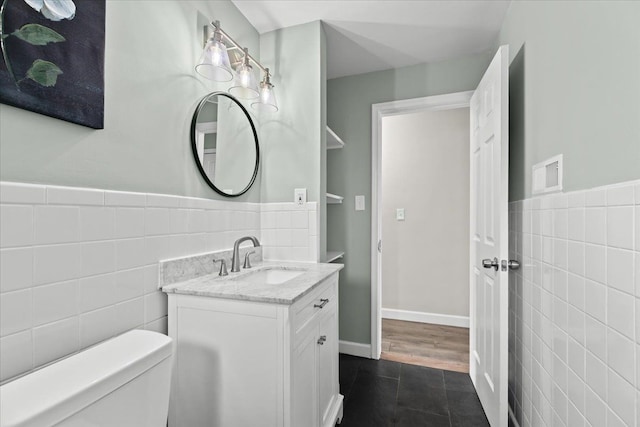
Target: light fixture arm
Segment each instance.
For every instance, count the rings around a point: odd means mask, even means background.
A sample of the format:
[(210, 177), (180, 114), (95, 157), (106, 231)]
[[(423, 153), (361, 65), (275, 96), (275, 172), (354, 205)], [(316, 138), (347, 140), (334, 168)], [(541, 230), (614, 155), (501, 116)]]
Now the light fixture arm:
[[(231, 37), (222, 29), (220, 25), (220, 21), (215, 21), (211, 22), (210, 26), (214, 27), (214, 31), (218, 32), (222, 35), (223, 39), (225, 39), (236, 48), (244, 52), (244, 55), (252, 62), (260, 68), (263, 72), (268, 73), (268, 69), (264, 67), (254, 58), (249, 54), (245, 48), (244, 48)], [(204, 28), (206, 28), (205, 35), (207, 35), (209, 27), (208, 26)]]

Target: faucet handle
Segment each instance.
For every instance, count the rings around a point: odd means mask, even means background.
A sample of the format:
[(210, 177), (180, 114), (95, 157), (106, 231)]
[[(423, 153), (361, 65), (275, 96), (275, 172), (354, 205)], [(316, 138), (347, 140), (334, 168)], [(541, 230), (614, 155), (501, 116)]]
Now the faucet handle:
[(250, 260), (250, 255), (255, 253), (255, 251), (251, 251), (247, 253), (246, 253), (244, 262), (243, 267), (243, 268), (247, 269), (248, 268), (252, 268), (252, 266)]
[(219, 262), (221, 263), (219, 272), (219, 276), (227, 276), (228, 274), (228, 273), (225, 260), (224, 259), (216, 260), (214, 258), (213, 263), (216, 264), (214, 263)]

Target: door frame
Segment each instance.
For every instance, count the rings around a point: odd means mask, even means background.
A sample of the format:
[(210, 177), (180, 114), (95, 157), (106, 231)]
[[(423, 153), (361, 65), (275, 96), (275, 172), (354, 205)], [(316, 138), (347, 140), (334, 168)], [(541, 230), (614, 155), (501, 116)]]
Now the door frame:
[(381, 351), (381, 293), (382, 287), (380, 254), (378, 250), (378, 243), (381, 238), (382, 224), (381, 208), (382, 170), (381, 160), (382, 144), (382, 121), (384, 117), (428, 111), (437, 111), (469, 107), (474, 90), (447, 94), (372, 104), (372, 141), (371, 205), (372, 209), (371, 218), (371, 314), (371, 359), (380, 359)]

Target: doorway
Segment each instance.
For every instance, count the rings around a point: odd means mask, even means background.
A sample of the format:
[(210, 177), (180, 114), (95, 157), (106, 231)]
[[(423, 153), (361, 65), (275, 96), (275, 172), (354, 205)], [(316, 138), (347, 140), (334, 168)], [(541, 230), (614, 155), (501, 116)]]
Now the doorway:
[(383, 110), (379, 118), (380, 141), (378, 178), (379, 182), (377, 205), (379, 228), (378, 239), (384, 249), (376, 255), (379, 259), (380, 296), (380, 358), (388, 360), (462, 372), (469, 372), (469, 289), (468, 284), (469, 168), (468, 152), (469, 122), (468, 93), (464, 93), (402, 101), (373, 106)]

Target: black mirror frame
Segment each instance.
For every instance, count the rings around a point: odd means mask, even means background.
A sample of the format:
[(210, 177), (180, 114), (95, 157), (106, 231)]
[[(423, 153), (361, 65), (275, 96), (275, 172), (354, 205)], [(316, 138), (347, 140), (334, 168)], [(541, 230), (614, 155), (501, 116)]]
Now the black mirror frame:
[[(240, 102), (237, 98), (225, 92), (217, 91), (205, 95), (200, 101), (193, 115), (191, 126), (191, 146), (194, 160), (201, 175), (209, 186), (216, 192), (221, 195), (227, 197), (237, 197), (246, 193), (251, 187), (255, 181), (258, 172), (260, 160), (260, 155), (259, 142), (255, 126), (246, 108)], [(216, 187), (207, 175), (199, 159), (196, 142), (196, 128), (198, 116), (207, 100), (213, 95), (222, 96), (229, 98), (239, 106), (249, 121), (254, 137), (256, 153), (256, 158), (254, 170), (251, 180), (241, 192), (234, 194), (229, 194)]]

